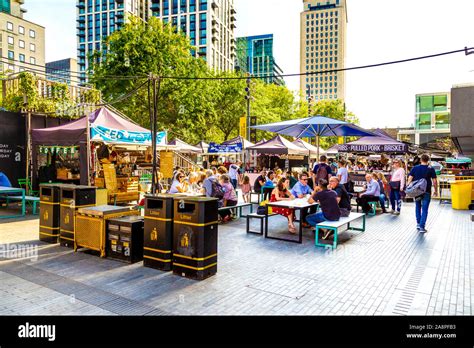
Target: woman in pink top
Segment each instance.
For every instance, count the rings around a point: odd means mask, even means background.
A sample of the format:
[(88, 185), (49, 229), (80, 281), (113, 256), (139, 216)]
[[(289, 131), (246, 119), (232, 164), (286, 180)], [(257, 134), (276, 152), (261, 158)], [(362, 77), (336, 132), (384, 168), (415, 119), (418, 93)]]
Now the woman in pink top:
[[(234, 206), (238, 204), (238, 199), (234, 188), (230, 181), (230, 177), (226, 174), (222, 174), (219, 179), (220, 183), (224, 190), (223, 205), (224, 207), (229, 206)], [(229, 222), (232, 218), (232, 213), (230, 209), (226, 210), (219, 211), (219, 214), (224, 222)]]
[(403, 191), (405, 187), (405, 183), (406, 175), (405, 169), (401, 165), (400, 160), (394, 158), (393, 163), (393, 168), (394, 170), (391, 177), (391, 181), (389, 183), (391, 189), (390, 192), (390, 199), (392, 210), (392, 214), (396, 215), (400, 214), (402, 202), (401, 197), (401, 191)]

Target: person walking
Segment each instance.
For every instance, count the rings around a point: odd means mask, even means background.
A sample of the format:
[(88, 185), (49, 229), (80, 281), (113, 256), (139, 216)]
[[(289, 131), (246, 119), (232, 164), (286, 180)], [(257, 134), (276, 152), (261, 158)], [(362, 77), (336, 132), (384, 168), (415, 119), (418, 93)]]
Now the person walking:
[(401, 161), (398, 159), (394, 159), (392, 163), (394, 170), (392, 174), (391, 179), (389, 183), (390, 189), (390, 201), (392, 210), (392, 214), (399, 215), (401, 211), (402, 204), (401, 193), (405, 187), (405, 180), (406, 174), (405, 170), (402, 165)]
[(243, 199), (245, 203), (250, 203), (250, 194), (251, 190), (250, 179), (248, 175), (243, 175), (243, 177), (242, 179), (239, 183), (242, 193)]
[[(222, 187), (224, 192), (223, 203), (222, 207), (229, 207), (236, 206), (238, 202), (237, 195), (233, 186), (230, 182), (230, 177), (226, 174), (222, 174), (219, 179), (220, 184)], [(227, 222), (232, 220), (232, 213), (231, 209), (225, 209), (227, 210), (222, 210), (218, 212), (223, 222)]]
[(373, 178), (372, 174), (366, 174), (365, 176), (367, 183), (367, 189), (360, 197), (356, 199), (357, 203), (362, 209), (365, 214), (368, 214), (371, 210), (371, 206), (370, 208), (369, 202), (380, 202), (380, 187), (377, 181)]
[(427, 154), (423, 154), (420, 159), (421, 163), (413, 168), (410, 172), (408, 178), (408, 185), (413, 182), (418, 180), (425, 179), (427, 183), (425, 193), (415, 199), (416, 206), (415, 209), (417, 225), (417, 230), (421, 233), (426, 233), (426, 222), (427, 222), (429, 206), (431, 201), (432, 189), (433, 187), (436, 195), (438, 195), (438, 186), (436, 172), (430, 165), (429, 167), (430, 158)]

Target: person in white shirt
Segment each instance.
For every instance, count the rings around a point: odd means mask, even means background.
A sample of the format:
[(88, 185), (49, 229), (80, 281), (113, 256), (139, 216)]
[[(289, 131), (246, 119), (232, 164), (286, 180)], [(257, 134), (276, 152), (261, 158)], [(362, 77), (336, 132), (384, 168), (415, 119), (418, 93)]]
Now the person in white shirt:
[(235, 189), (237, 188), (239, 173), (241, 163), (239, 160), (239, 162), (231, 164), (229, 167), (229, 172), (228, 174), (230, 178), (230, 181), (232, 185), (234, 188)]
[(345, 185), (348, 181), (348, 177), (349, 175), (348, 170), (346, 166), (346, 163), (344, 159), (340, 159), (338, 163), (339, 163), (339, 167), (336, 175), (337, 175), (340, 184)]

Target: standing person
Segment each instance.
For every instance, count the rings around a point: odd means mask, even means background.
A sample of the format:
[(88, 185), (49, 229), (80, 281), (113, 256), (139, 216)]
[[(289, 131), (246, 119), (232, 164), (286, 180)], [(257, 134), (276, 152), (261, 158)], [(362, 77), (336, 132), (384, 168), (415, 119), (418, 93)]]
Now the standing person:
[[(309, 215), (305, 218), (308, 224), (314, 227), (319, 223), (326, 221), (337, 221), (341, 218), (341, 213), (340, 209), (338, 205), (337, 196), (336, 192), (328, 189), (328, 181), (321, 179), (318, 183), (318, 187), (313, 194), (308, 200), (308, 203), (312, 204), (313, 203), (318, 202), (321, 209), (321, 212)], [(322, 238), (323, 239), (327, 239), (331, 232), (332, 231), (326, 231)]]
[(230, 178), (230, 181), (234, 188), (235, 189), (237, 189), (238, 179), (241, 164), (240, 160), (239, 162), (231, 164), (230, 164), (229, 168), (229, 172), (228, 174)]
[[(295, 198), (291, 193), (288, 188), (289, 188), (289, 178), (281, 178), (278, 182), (276, 187), (272, 192), (270, 200), (272, 202), (285, 201), (289, 201)], [(288, 229), (290, 233), (295, 234), (296, 232), (296, 227), (294, 226), (295, 214), (294, 209), (287, 208), (273, 207), (272, 210), (274, 213), (282, 215), (288, 218)]]
[(379, 198), (380, 204), (382, 208), (383, 213), (387, 213), (385, 205), (387, 198), (387, 196), (385, 192), (384, 185), (383, 181), (380, 179), (377, 173), (374, 173), (372, 174), (374, 179), (379, 185), (380, 193)]
[(409, 174), (408, 181), (408, 185), (413, 181), (424, 179), (427, 181), (426, 192), (422, 196), (415, 198), (416, 207), (415, 212), (416, 210), (417, 230), (421, 233), (426, 233), (426, 223), (428, 215), (428, 211), (431, 199), (432, 189), (434, 187), (436, 196), (438, 193), (438, 186), (436, 173), (434, 169), (429, 165), (430, 157), (424, 153), (421, 157), (421, 163), (413, 168)]
[(321, 155), (323, 156), (320, 156), (320, 163), (315, 165), (313, 169), (313, 182), (315, 186), (319, 184), (319, 180), (323, 179), (327, 181), (328, 181), (331, 176), (333, 176), (333, 173), (330, 166), (325, 162), (327, 162), (327, 158), (325, 155)]
[(348, 186), (349, 176), (348, 170), (346, 166), (346, 163), (344, 159), (340, 159), (339, 162), (339, 167), (336, 175), (340, 183), (342, 186), (343, 184), (347, 191), (348, 190)]
[(402, 202), (401, 192), (405, 189), (405, 180), (406, 174), (405, 170), (402, 166), (401, 160), (394, 159), (392, 165), (394, 170), (392, 174), (391, 179), (389, 183), (390, 189), (390, 199), (392, 211), (392, 214), (399, 215), (401, 210)]
[[(293, 196), (297, 198), (303, 198), (307, 195), (313, 193), (313, 189), (309, 187), (308, 182), (308, 172), (302, 172), (299, 177), (299, 180), (290, 191)], [(308, 209), (301, 209), (301, 213), (300, 219), (302, 223), (303, 227), (310, 227), (306, 222), (306, 216), (314, 211), (315, 207), (312, 207)]]
[(329, 165), (332, 171), (332, 172), (336, 173), (338, 170), (338, 164), (335, 160), (331, 158), (330, 160), (329, 158)]
[(360, 206), (365, 214), (368, 214), (371, 210), (371, 206), (367, 203), (372, 202), (380, 202), (380, 187), (377, 181), (373, 178), (372, 174), (366, 174), (365, 176), (367, 183), (367, 190), (356, 200), (358, 205)]
[(243, 199), (245, 203), (250, 203), (250, 195), (251, 189), (250, 180), (249, 176), (245, 175), (244, 175), (242, 180), (239, 183), (240, 186), (242, 191)]
[[(233, 186), (230, 182), (230, 178), (226, 173), (220, 176), (219, 180), (224, 192), (223, 203), (223, 207), (229, 207), (236, 206), (238, 202), (237, 196), (235, 190)], [(230, 209), (226, 209), (218, 212), (224, 222), (228, 222), (228, 221), (232, 220), (232, 213)]]

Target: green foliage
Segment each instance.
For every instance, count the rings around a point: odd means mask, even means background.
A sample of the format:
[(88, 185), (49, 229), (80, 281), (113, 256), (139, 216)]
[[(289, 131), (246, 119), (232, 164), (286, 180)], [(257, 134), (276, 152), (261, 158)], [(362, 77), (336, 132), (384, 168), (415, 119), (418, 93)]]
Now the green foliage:
[[(239, 118), (247, 114), (247, 102), (245, 98), (246, 79), (235, 79), (243, 76), (237, 72), (217, 72), (207, 66), (205, 60), (194, 58), (191, 53), (195, 49), (186, 36), (176, 30), (169, 24), (164, 24), (160, 19), (153, 17), (146, 23), (139, 19), (134, 17), (120, 30), (108, 37), (104, 45), (105, 50), (96, 52), (90, 59), (91, 72), (94, 77), (92, 81), (101, 92), (105, 100), (111, 102), (120, 110), (144, 127), (150, 128), (150, 120), (148, 102), (148, 90), (145, 86), (132, 96), (115, 104), (117, 99), (139, 87), (150, 74), (163, 77), (185, 77), (185, 79), (160, 79), (158, 110), (158, 129), (167, 129), (171, 138), (178, 137), (190, 143), (196, 143), (200, 140), (222, 142), (238, 135), (239, 129)], [(251, 88), (251, 115), (257, 116), (257, 123), (261, 124), (305, 117), (307, 116), (307, 102), (301, 100), (285, 87), (265, 83), (253, 78)], [(322, 113), (328, 116), (344, 117), (343, 104), (334, 105), (330, 103), (324, 106), (317, 106)], [(143, 76), (143, 79), (114, 79), (113, 76)], [(257, 139), (272, 137), (276, 134), (258, 132)], [(209, 79), (193, 80), (194, 77), (208, 78), (217, 77), (222, 79)]]
[[(53, 82), (47, 85), (50, 90), (49, 97), (42, 97), (39, 93), (38, 84), (38, 80), (36, 76), (28, 72), (19, 73), (18, 80), (9, 79), (5, 97), (1, 101), (1, 106), (7, 110), (14, 112), (19, 112), (23, 110), (30, 110), (34, 112), (50, 114), (52, 117), (57, 116), (64, 116), (75, 117), (82, 116), (79, 109), (74, 107), (77, 103), (71, 98), (68, 84)], [(91, 88), (90, 90), (83, 90), (82, 98), (85, 103), (97, 104), (100, 100), (100, 92)]]

